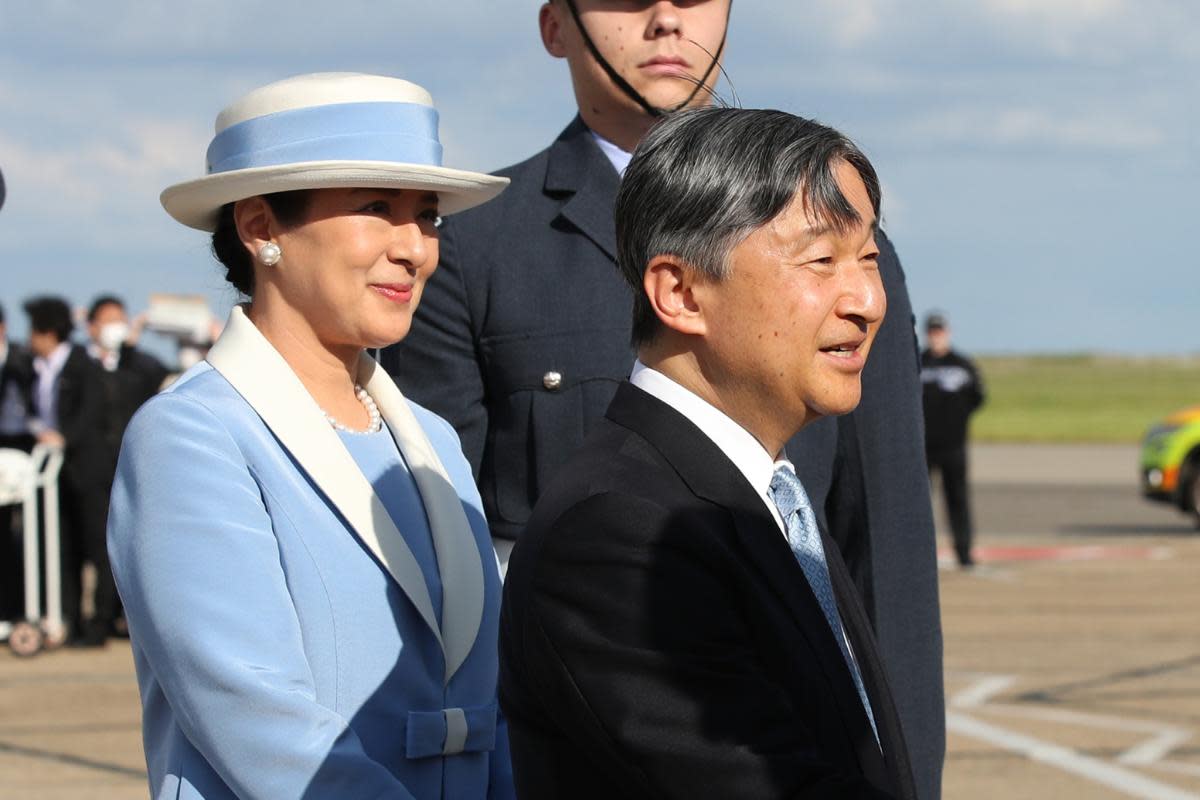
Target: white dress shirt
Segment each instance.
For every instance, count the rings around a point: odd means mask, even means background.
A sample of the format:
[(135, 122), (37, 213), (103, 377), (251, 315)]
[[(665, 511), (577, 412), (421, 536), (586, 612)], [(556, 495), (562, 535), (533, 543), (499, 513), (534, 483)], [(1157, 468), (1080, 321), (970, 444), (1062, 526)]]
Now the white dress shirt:
[(37, 375), (35, 384), (36, 416), (44, 429), (58, 430), (57, 380), (71, 351), (71, 342), (63, 341), (48, 356), (34, 358), (34, 368)]
[(784, 465), (794, 469), (782, 452), (777, 459), (747, 430), (727, 415), (691, 391), (660, 372), (648, 367), (636, 359), (630, 378), (631, 383), (675, 409), (700, 429), (733, 463), (760, 497), (782, 533), (786, 536), (786, 528), (777, 508), (768, 493), (772, 477), (777, 467)]
[[(774, 471), (781, 466), (794, 471), (794, 466), (781, 451), (777, 459), (769, 454), (752, 434), (724, 413), (697, 395), (663, 374), (635, 360), (630, 379), (631, 383), (672, 407), (694, 424), (731, 460), (760, 497), (785, 539), (787, 535), (785, 523), (768, 492)], [(853, 647), (843, 626), (840, 635), (852, 657), (856, 659)]]
[(589, 129), (589, 131), (599, 147), (620, 175), (622, 175), (632, 158), (632, 154), (623, 150), (618, 146), (595, 132)]

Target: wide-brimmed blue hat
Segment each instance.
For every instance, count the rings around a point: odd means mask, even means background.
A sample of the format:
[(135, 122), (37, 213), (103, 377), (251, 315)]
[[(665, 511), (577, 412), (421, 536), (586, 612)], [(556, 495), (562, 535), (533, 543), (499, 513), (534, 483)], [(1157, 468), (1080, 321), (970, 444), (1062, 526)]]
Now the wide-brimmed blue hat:
[(227, 203), (263, 194), (300, 189), (377, 187), (429, 190), (439, 194), (439, 213), (449, 214), (483, 203), (501, 193), (509, 179), (444, 167), (438, 133), (438, 114), (426, 89), (398, 78), (354, 73), (317, 73), (290, 78), (256, 89), (226, 108), (216, 117), (216, 135), (208, 147), (206, 176), (169, 187), (159, 197), (168, 213), (182, 224), (205, 231), (215, 230), (219, 209)]

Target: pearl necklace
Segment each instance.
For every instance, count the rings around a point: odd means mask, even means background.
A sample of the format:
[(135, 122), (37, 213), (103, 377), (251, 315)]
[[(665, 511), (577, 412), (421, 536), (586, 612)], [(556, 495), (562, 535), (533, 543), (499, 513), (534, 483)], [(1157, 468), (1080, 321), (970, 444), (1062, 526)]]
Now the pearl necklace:
[(321, 411), (326, 420), (336, 431), (354, 434), (369, 434), (379, 432), (382, 428), (382, 421), (380, 412), (376, 403), (361, 385), (355, 384), (354, 388), (356, 396), (368, 412), (369, 418), (368, 426), (361, 430), (349, 428), (321, 408)]

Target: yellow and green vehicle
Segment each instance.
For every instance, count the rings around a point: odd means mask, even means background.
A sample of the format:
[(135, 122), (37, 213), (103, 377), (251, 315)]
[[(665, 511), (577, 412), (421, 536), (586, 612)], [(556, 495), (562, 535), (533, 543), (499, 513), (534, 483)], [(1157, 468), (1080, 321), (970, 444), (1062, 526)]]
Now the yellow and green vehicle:
[(1146, 498), (1169, 503), (1194, 516), (1196, 523), (1200, 527), (1200, 404), (1175, 412), (1149, 429), (1143, 439), (1141, 457), (1142, 490)]

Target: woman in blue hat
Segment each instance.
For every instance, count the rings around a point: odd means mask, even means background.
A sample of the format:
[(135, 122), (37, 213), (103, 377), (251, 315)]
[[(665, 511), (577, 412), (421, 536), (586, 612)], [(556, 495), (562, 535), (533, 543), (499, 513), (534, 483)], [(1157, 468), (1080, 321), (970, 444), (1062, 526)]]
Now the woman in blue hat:
[(162, 205), (180, 223), (213, 233), (213, 250), (247, 303), (237, 307), (208, 357), (142, 408), (125, 434), (109, 519), (109, 550), (129, 623), (143, 705), (144, 740), (153, 797), (472, 798), (513, 796), (506, 733), (496, 701), (500, 577), (472, 476), (451, 426), (405, 398), (365, 352), (405, 337), (426, 281), (438, 263), (438, 216), (484, 202), (502, 191), (504, 179), (442, 167), (436, 112), (426, 91), (404, 80), (357, 74), (318, 74), (285, 80), (253, 91), (220, 114), (205, 177), (166, 189)]

